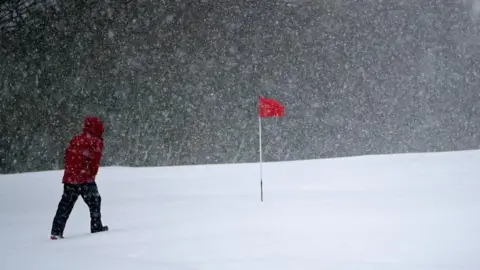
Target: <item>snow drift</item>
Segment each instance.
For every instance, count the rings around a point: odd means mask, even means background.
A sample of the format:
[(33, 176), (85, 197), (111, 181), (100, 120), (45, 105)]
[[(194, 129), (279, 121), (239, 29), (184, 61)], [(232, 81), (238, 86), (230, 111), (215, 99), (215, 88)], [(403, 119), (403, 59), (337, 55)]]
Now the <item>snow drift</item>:
[(0, 237), (0, 270), (47, 269), (93, 270), (98, 269), (207, 270), (218, 269), (227, 270), (340, 269), (425, 270), (429, 269), (476, 270), (480, 268), (480, 213), (480, 150), (444, 153), (391, 155), (270, 163), (264, 164), (264, 202), (260, 203), (259, 169), (258, 164), (250, 164), (140, 168), (111, 167), (101, 168), (97, 182), (103, 198), (102, 204), (103, 222), (110, 227), (110, 232), (89, 235), (89, 219), (87, 206), (79, 199), (67, 224), (64, 240), (49, 241), (50, 226), (62, 191), (60, 171), (0, 175)]

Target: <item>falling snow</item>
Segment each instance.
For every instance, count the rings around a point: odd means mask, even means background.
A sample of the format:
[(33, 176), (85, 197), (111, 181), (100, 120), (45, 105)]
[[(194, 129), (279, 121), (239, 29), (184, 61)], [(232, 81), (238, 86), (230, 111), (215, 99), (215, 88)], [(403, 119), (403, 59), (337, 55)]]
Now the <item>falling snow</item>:
[(80, 131), (83, 117), (93, 113), (104, 120), (106, 127), (103, 165), (146, 166), (241, 162), (252, 162), (258, 160), (257, 100), (259, 95), (275, 98), (285, 105), (286, 117), (264, 120), (264, 159), (270, 161), (391, 153), (441, 151), (479, 148), (480, 142), (480, 94), (479, 90), (480, 50), (480, 0), (454, 1), (353, 1), (274, 0), (268, 1), (85, 1), (80, 5), (74, 1), (12, 0), (0, 3), (0, 134), (0, 172), (20, 172), (62, 168), (63, 152), (70, 137)]

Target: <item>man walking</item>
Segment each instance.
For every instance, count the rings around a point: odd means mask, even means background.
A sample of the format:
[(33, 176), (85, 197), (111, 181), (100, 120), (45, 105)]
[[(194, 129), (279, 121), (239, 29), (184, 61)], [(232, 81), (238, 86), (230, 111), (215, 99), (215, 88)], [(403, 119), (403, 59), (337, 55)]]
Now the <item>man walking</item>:
[(72, 139), (69, 143), (64, 155), (64, 175), (62, 180), (63, 186), (63, 194), (60, 201), (52, 224), (51, 237), (52, 240), (63, 238), (63, 234), (66, 223), (79, 196), (81, 196), (89, 208), (91, 223), (91, 233), (95, 233), (109, 230), (107, 226), (103, 226), (101, 219), (101, 198), (95, 180), (99, 168), (103, 150), (103, 137), (104, 127), (102, 121), (96, 117), (87, 117), (84, 121), (83, 132)]

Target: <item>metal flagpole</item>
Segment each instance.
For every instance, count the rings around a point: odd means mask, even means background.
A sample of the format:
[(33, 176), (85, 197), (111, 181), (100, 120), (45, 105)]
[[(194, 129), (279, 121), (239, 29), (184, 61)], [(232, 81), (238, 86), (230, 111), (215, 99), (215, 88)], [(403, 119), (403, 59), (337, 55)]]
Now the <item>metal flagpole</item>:
[(260, 170), (260, 180), (261, 196), (261, 200), (263, 203), (263, 166), (262, 147), (262, 129), (261, 120), (261, 116), (259, 116), (259, 152)]

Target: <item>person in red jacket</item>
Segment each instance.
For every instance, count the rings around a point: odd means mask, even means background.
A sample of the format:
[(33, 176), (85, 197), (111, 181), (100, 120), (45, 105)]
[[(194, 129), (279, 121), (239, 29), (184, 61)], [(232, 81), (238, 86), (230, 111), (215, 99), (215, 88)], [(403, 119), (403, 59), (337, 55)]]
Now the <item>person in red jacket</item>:
[(95, 180), (100, 164), (104, 145), (103, 140), (104, 125), (98, 117), (85, 117), (82, 133), (72, 138), (65, 152), (64, 159), (64, 173), (62, 181), (63, 185), (63, 194), (60, 201), (52, 224), (51, 237), (52, 240), (62, 238), (66, 223), (79, 196), (81, 196), (89, 208), (91, 223), (91, 233), (95, 233), (108, 230), (108, 226), (103, 226), (101, 219), (101, 198)]

